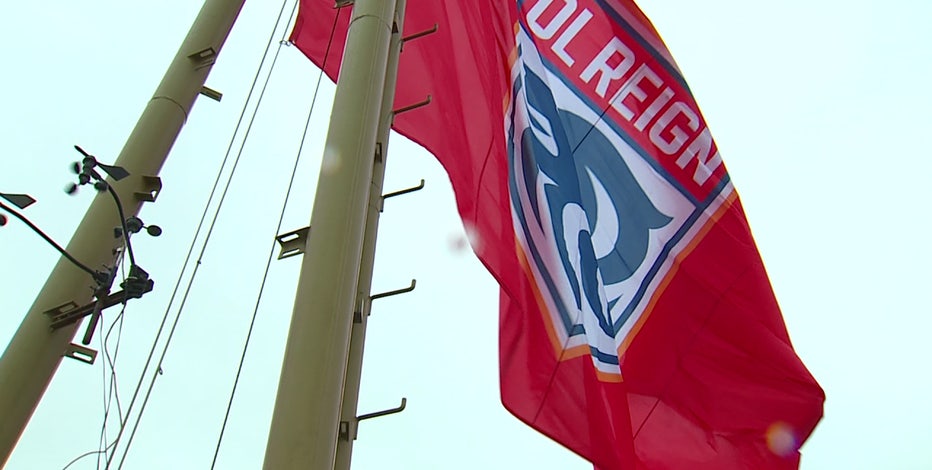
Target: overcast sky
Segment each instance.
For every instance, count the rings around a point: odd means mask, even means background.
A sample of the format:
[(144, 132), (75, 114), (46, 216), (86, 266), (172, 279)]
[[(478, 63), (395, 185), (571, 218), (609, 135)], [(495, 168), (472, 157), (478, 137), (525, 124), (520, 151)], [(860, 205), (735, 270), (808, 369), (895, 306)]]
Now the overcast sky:
[[(932, 43), (932, 3), (923, 0), (742, 2), (737, 0), (644, 0), (639, 3), (665, 39), (703, 111), (743, 201), (797, 351), (826, 392), (825, 417), (803, 450), (803, 469), (932, 469), (932, 392), (929, 290), (930, 164)], [(497, 287), (465, 245), (448, 180), (430, 154), (395, 135), (390, 145), (387, 191), (428, 181), (424, 191), (385, 202), (373, 292), (395, 289), (419, 279), (414, 293), (375, 302), (369, 326), (360, 413), (392, 407), (407, 396), (409, 408), (401, 414), (362, 423), (353, 460), (357, 469), (464, 469), (487, 468), (587, 469), (589, 465), (508, 415), (497, 399)], [(0, 14), (2, 163), (0, 192), (27, 192), (40, 201), (24, 213), (59, 242), (66, 243), (93, 195), (86, 191), (71, 198), (62, 192), (77, 143), (106, 162), (114, 159), (194, 18), (200, 2), (169, 0), (140, 4), (110, 0), (78, 2), (10, 2)], [(249, 138), (147, 408), (124, 468), (209, 468), (317, 76), (317, 70), (293, 47), (284, 48)], [(164, 192), (140, 216), (165, 230), (162, 238), (136, 237), (136, 260), (155, 278), (157, 289), (127, 308), (116, 367), (121, 405), (127, 407), (168, 302), (281, 4), (249, 2), (207, 84), (225, 94), (221, 103), (199, 100), (163, 172)], [(300, 260), (273, 261), (217, 468), (250, 469), (261, 466)], [(11, 470), (61, 468), (76, 456), (99, 447), (104, 394), (101, 356), (93, 367), (66, 358), (8, 465)], [(58, 256), (17, 220), (0, 228), (0, 344), (7, 344)], [(282, 231), (307, 226), (333, 89), (328, 83), (321, 90)], [(97, 457), (89, 457), (70, 468), (96, 469)], [(109, 420), (106, 435), (114, 437), (118, 422)], [(117, 312), (106, 312), (107, 327)]]

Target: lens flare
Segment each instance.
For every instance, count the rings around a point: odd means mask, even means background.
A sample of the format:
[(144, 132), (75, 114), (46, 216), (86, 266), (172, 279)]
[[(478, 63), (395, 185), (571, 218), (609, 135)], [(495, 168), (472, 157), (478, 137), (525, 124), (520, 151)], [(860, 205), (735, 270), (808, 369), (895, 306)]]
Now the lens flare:
[(342, 163), (342, 157), (335, 152), (329, 149), (324, 150), (321, 166), (321, 175), (332, 175), (338, 171)]
[(455, 253), (463, 253), (468, 251), (470, 246), (477, 254), (481, 249), (481, 238), (477, 230), (471, 225), (467, 223), (464, 223), (464, 232), (451, 236), (449, 240), (449, 246), (451, 251)]
[(468, 246), (468, 242), (466, 238), (463, 234), (451, 234), (448, 241), (449, 250), (454, 253), (459, 254), (465, 252)]
[(766, 438), (768, 447), (773, 453), (782, 457), (789, 456), (798, 450), (799, 443), (794, 430), (789, 424), (782, 422), (777, 422), (769, 427), (766, 434)]
[(483, 242), (479, 232), (475, 227), (470, 224), (466, 223), (464, 225), (465, 234), (469, 244), (476, 253), (481, 253), (483, 246)]

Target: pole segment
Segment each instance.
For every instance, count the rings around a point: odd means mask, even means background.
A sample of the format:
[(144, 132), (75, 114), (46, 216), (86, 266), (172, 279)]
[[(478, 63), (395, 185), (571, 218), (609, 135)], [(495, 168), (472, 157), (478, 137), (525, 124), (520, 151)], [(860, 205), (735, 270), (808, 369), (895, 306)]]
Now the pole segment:
[[(135, 126), (115, 163), (130, 172), (131, 176), (112, 185), (123, 204), (126, 217), (137, 215), (145, 200), (138, 195), (150, 193), (152, 177), (157, 176), (194, 103), (225, 40), (245, 0), (207, 0), (153, 96)], [(0, 448), (0, 468), (6, 462), (53, 376), (78, 327), (74, 324), (51, 331), (49, 317), (43, 312), (69, 302), (84, 305), (90, 302), (96, 285), (89, 275), (61, 257), (0, 360)], [(113, 267), (115, 260), (114, 251), (122, 246), (122, 238), (114, 238), (114, 228), (121, 225), (110, 194), (98, 193), (67, 247), (67, 251), (92, 268)]]
[(358, 315), (354, 319), (352, 327), (345, 379), (341, 416), (341, 423), (346, 423), (346, 432), (341, 434), (337, 444), (334, 470), (350, 470), (353, 445), (357, 430), (358, 422), (356, 418), (361, 379), (363, 356), (370, 301), (370, 294), (373, 274), (378, 226), (383, 201), (382, 196), (390, 132), (394, 115), (393, 111), (398, 65), (402, 44), (404, 17), (406, 0), (396, 0), (395, 10), (394, 31), (391, 37), (380, 115), (377, 141), (381, 158), (375, 159), (371, 183), (362, 256), (358, 281), (356, 302)]
[(302, 265), (263, 468), (271, 470), (332, 470), (335, 460), (350, 334), (352, 326), (367, 210), (375, 156), (377, 134), (394, 12), (395, 0), (355, 0), (347, 37), (311, 219), (311, 226)]

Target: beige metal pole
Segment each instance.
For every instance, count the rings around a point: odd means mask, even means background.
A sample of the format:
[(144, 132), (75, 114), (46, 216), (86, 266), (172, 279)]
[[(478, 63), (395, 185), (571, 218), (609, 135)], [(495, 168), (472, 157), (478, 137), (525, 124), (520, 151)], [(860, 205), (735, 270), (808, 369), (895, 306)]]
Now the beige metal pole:
[(332, 470), (335, 460), (350, 334), (352, 328), (366, 219), (390, 39), (396, 0), (356, 0), (349, 27), (311, 219), (311, 226), (304, 255), (263, 467), (270, 470)]
[(382, 192), (391, 126), (394, 115), (393, 110), (398, 63), (402, 45), (402, 37), (406, 0), (396, 0), (395, 11), (395, 30), (391, 38), (380, 115), (377, 143), (381, 157), (375, 160), (371, 183), (362, 257), (357, 288), (357, 313), (352, 328), (349, 353), (345, 378), (341, 416), (341, 423), (345, 431), (338, 438), (334, 470), (350, 470), (352, 452), (358, 424), (356, 420), (369, 306), (379, 220), (383, 202)]
[[(151, 195), (156, 188), (153, 184), (203, 85), (214, 62), (245, 0), (207, 0), (155, 93), (142, 114), (115, 163), (129, 171), (131, 176), (112, 185), (124, 205), (126, 218), (138, 214), (146, 195)], [(77, 329), (77, 324), (51, 331), (49, 317), (43, 312), (69, 302), (84, 305), (90, 302), (95, 284), (89, 275), (62, 258), (56, 265), (0, 360), (0, 466), (6, 462), (53, 376)], [(110, 194), (97, 194), (66, 249), (85, 264), (95, 269), (115, 264), (114, 250), (123, 244), (114, 235), (114, 228), (121, 225)]]

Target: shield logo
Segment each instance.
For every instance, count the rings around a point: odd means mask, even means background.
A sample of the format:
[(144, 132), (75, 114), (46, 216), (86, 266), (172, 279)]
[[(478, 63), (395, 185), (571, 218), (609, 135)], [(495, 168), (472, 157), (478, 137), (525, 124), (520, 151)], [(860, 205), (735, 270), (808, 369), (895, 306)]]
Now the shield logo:
[[(524, 57), (519, 47), (519, 58), (515, 65), (512, 103), (507, 124), (510, 165), (510, 187), (515, 227), (536, 277), (538, 287), (547, 301), (555, 329), (563, 332), (564, 347), (585, 346), (602, 372), (619, 374), (618, 347), (623, 338), (618, 335), (642, 299), (648, 283), (659, 272), (656, 268), (670, 253), (667, 244), (684, 220), (676, 220), (678, 214), (658, 206), (642, 182), (632, 169), (618, 142), (620, 137), (604, 125), (598, 125), (598, 110), (578, 113), (559, 103), (553, 82), (557, 79), (545, 69), (539, 59)], [(573, 98), (560, 95), (567, 102)]]

